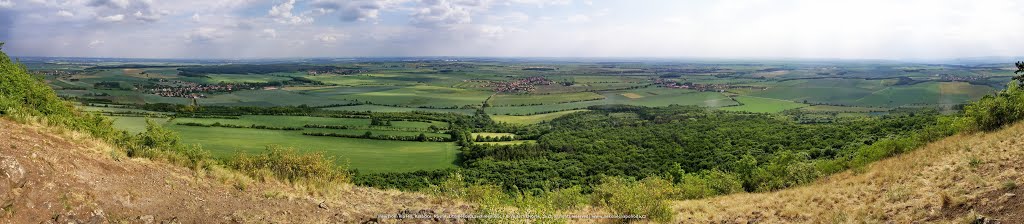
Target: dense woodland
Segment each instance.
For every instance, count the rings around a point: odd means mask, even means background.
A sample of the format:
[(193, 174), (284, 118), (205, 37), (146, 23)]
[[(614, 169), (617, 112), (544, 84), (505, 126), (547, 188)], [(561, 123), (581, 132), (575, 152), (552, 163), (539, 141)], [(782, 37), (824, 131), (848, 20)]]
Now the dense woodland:
[[(864, 148), (886, 140), (909, 137), (937, 125), (942, 117), (937, 112), (925, 110), (902, 112), (875, 118), (861, 118), (823, 124), (800, 124), (787, 117), (762, 114), (716, 111), (690, 106), (674, 106), (659, 108), (628, 106), (593, 106), (591, 112), (573, 114), (531, 128), (543, 133), (534, 144), (504, 145), (466, 144), (462, 150), (459, 172), (465, 175), (468, 181), (499, 185), (510, 191), (520, 190), (541, 191), (579, 187), (586, 190), (610, 176), (637, 179), (656, 177), (679, 181), (688, 173), (719, 172), (736, 177), (744, 190), (751, 191), (773, 190), (809, 181), (818, 176), (846, 169)], [(436, 172), (398, 173), (359, 175), (356, 181), (367, 185), (408, 189), (427, 186)], [(934, 135), (952, 134), (945, 132)]]

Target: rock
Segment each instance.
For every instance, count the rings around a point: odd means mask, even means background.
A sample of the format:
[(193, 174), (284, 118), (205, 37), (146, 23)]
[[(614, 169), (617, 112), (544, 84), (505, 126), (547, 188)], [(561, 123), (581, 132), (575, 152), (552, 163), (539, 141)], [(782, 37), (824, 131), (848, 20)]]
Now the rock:
[(319, 203), (318, 206), (319, 208), (324, 209), (329, 209), (329, 208), (326, 203), (326, 201)]
[(145, 216), (140, 216), (138, 219), (143, 223), (149, 224), (154, 223), (155, 219), (152, 215), (143, 215)]
[(24, 185), (25, 179), (25, 173), (24, 169), (18, 161), (13, 158), (5, 156), (0, 156), (0, 174), (9, 182), (18, 188)]
[(11, 157), (4, 156), (0, 156), (0, 207), (7, 207), (13, 203), (18, 194), (16, 189), (23, 187), (25, 182), (25, 173), (24, 169), (18, 161)]

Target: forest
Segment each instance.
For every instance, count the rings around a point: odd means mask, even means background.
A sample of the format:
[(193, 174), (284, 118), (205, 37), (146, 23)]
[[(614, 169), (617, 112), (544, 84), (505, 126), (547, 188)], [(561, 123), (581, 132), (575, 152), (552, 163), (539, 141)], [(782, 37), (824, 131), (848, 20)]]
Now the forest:
[[(734, 177), (743, 190), (752, 192), (774, 190), (807, 182), (819, 176), (837, 172), (853, 166), (857, 158), (873, 145), (892, 144), (892, 154), (909, 148), (903, 145), (924, 137), (932, 139), (953, 133), (938, 128), (941, 121), (948, 118), (932, 110), (910, 110), (875, 118), (859, 118), (824, 124), (800, 124), (788, 118), (765, 114), (719, 111), (690, 106), (673, 106), (657, 108), (619, 105), (591, 107), (589, 112), (571, 114), (531, 128), (543, 133), (535, 143), (508, 145), (466, 144), (462, 149), (459, 172), (470, 182), (498, 185), (509, 191), (528, 191), (539, 192), (577, 187), (587, 191), (607, 177), (626, 177), (638, 180), (650, 177), (664, 178), (679, 183), (688, 174), (716, 173)], [(356, 182), (374, 186), (412, 190), (429, 185), (437, 174), (432, 172), (384, 173), (357, 175)], [(386, 179), (404, 180), (408, 183), (397, 183)]]

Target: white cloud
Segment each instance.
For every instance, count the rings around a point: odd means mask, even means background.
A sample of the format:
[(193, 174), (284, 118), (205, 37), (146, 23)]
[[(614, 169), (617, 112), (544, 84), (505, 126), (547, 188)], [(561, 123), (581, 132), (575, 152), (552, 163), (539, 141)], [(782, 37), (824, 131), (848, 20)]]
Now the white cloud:
[(105, 42), (101, 40), (92, 40), (88, 45), (89, 48), (95, 48), (99, 47), (99, 46), (104, 44)]
[(327, 44), (331, 44), (337, 42), (338, 37), (332, 34), (320, 34), (315, 37), (315, 39), (323, 43)]
[(126, 9), (129, 5), (131, 2), (128, 0), (93, 0), (88, 3), (89, 6), (98, 7), (104, 7), (113, 8)]
[(140, 11), (136, 11), (133, 15), (137, 20), (148, 22), (154, 22), (159, 20), (162, 16), (161, 14), (144, 14)]
[(432, 28), (450, 28), (456, 25), (472, 23), (472, 14), (478, 11), (485, 11), (488, 7), (487, 2), (482, 0), (419, 0), (420, 7), (411, 15), (411, 23), (418, 26)]
[(316, 0), (310, 5), (325, 14), (334, 13), (340, 14), (340, 19), (347, 22), (358, 21), (375, 21), (379, 20), (379, 16), (381, 11), (388, 7), (395, 7), (399, 2), (387, 0)]
[(313, 18), (303, 15), (295, 15), (292, 13), (293, 7), (294, 9), (295, 0), (290, 0), (274, 6), (268, 11), (268, 15), (273, 18), (277, 21), (281, 23), (290, 24), (307, 24), (313, 22)]
[(275, 29), (263, 29), (261, 33), (261, 37), (269, 39), (273, 39), (277, 38), (277, 33)]
[(122, 14), (116, 14), (118, 15), (102, 16), (97, 18), (97, 20), (104, 22), (118, 22), (123, 21), (125, 16)]
[(0, 0), (0, 8), (12, 8), (16, 5), (15, 4), (13, 1), (9, 0)]
[(73, 17), (74, 15), (74, 14), (68, 11), (64, 10), (61, 10), (57, 12), (56, 15), (62, 17)]
[(592, 19), (589, 16), (580, 14), (575, 14), (577, 15), (574, 15), (567, 17), (566, 21), (570, 22), (571, 23), (583, 23), (588, 22)]
[[(0, 39), (8, 41), (7, 47), (13, 54), (67, 56), (231, 57), (363, 55), (598, 56), (790, 57), (883, 58), (921, 57), (959, 57), (1024, 54), (1024, 33), (1018, 21), (1024, 21), (1024, 2), (1017, 0), (720, 0), (609, 1), (601, 0), (556, 1), (536, 0), (201, 0), (0, 0)], [(92, 40), (103, 40), (114, 44), (97, 43), (98, 49), (86, 48)], [(182, 44), (182, 40), (200, 44)], [(64, 48), (60, 43), (73, 43)]]
[(518, 4), (535, 5), (539, 8), (543, 8), (547, 6), (560, 6), (571, 5), (573, 1), (571, 0), (512, 0), (505, 3), (507, 4), (511, 4), (513, 3)]
[(486, 25), (479, 27), (479, 30), (482, 36), (488, 38), (500, 38), (504, 37), (505, 32), (507, 32), (505, 28), (500, 26)]
[(203, 42), (208, 42), (220, 39), (226, 36), (226, 33), (216, 28), (208, 27), (201, 27), (192, 30), (191, 32), (185, 34), (185, 38), (186, 42), (192, 43)]

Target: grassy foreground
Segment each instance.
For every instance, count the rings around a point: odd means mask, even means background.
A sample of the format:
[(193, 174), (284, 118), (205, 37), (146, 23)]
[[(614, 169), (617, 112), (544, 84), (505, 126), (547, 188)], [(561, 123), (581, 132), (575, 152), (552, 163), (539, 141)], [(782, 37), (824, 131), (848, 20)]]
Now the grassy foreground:
[(1024, 192), (1018, 185), (1024, 183), (1024, 164), (1020, 163), (1024, 158), (1024, 142), (1018, 138), (1024, 135), (1024, 123), (1019, 123), (996, 132), (956, 135), (927, 145), (914, 151), (877, 162), (866, 167), (833, 175), (808, 185), (769, 193), (746, 193), (729, 195), (701, 200), (679, 201), (673, 203), (677, 222), (694, 223), (743, 222), (756, 220), (768, 223), (931, 223), (937, 222), (968, 223), (976, 221), (979, 216), (993, 218), (1005, 223), (1024, 223), (1024, 209), (1017, 195)]

